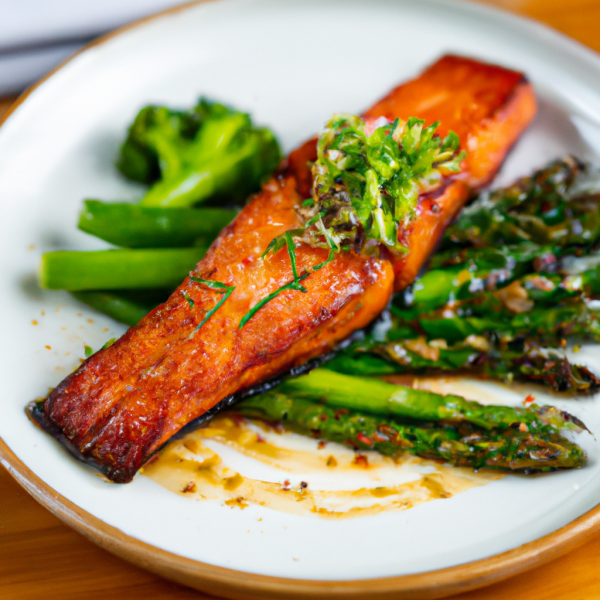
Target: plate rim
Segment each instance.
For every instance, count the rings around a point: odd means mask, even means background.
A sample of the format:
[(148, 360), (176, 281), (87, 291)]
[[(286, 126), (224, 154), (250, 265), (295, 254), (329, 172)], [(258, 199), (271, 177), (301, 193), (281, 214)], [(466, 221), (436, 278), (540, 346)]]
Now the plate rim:
[[(397, 598), (399, 593), (407, 600), (431, 600), (473, 590), (504, 580), (545, 564), (583, 545), (600, 530), (600, 503), (579, 517), (555, 531), (502, 553), (447, 568), (412, 574), (351, 580), (327, 580), (290, 578), (259, 574), (219, 566), (178, 555), (133, 537), (84, 510), (49, 486), (21, 461), (0, 436), (0, 463), (17, 482), (39, 503), (66, 524), (103, 549), (137, 566), (192, 588), (222, 597), (243, 600), (274, 600), (283, 596), (292, 600), (310, 598), (376, 598), (380, 600)], [(192, 0), (137, 20), (99, 37), (82, 47), (22, 93), (0, 120), (0, 128), (20, 106), (42, 85), (80, 55), (91, 49), (150, 22), (202, 5), (222, 0)], [(444, 0), (444, 4), (508, 21), (548, 35), (583, 59), (597, 61), (600, 57), (594, 50), (545, 24), (527, 16), (517, 15), (506, 10), (481, 4), (474, 0)], [(440, 0), (430, 0), (431, 5)]]
[(104, 549), (135, 565), (192, 588), (226, 598), (246, 600), (264, 600), (284, 597), (294, 600), (325, 597), (335, 599), (355, 598), (391, 600), (401, 594), (405, 600), (431, 600), (483, 587), (545, 564), (584, 544), (600, 529), (600, 504), (556, 531), (505, 552), (475, 561), (442, 569), (407, 575), (351, 580), (326, 580), (287, 578), (253, 573), (219, 566), (181, 556), (142, 541), (101, 520), (78, 506), (54, 490), (24, 464), (0, 437), (0, 462), (20, 485), (43, 506), (69, 526)]

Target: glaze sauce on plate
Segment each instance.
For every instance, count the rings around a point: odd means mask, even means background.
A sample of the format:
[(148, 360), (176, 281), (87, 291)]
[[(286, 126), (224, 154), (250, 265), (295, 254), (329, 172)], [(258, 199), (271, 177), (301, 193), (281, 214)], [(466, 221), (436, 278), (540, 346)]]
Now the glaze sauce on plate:
[(375, 452), (356, 452), (338, 444), (311, 439), (258, 421), (249, 420), (231, 413), (225, 413), (214, 418), (207, 426), (171, 443), (143, 468), (143, 474), (170, 491), (197, 500), (217, 500), (233, 508), (243, 509), (250, 505), (259, 505), (289, 513), (327, 518), (348, 518), (371, 515), (386, 511), (407, 509), (429, 501), (447, 498), (502, 477), (493, 471), (474, 473), (472, 469), (450, 467), (406, 454), (398, 457), (385, 457)]

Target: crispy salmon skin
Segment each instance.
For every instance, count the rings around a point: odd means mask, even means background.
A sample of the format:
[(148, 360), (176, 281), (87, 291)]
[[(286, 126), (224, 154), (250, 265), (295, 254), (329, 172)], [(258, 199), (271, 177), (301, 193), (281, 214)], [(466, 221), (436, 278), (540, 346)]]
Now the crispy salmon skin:
[[(96, 353), (54, 389), (35, 418), (56, 434), (74, 454), (98, 466), (107, 478), (116, 482), (129, 482), (148, 457), (178, 431), (228, 397), (331, 351), (338, 343), (365, 326), (385, 308), (393, 292), (411, 282), (445, 228), (473, 190), (491, 180), (509, 149), (534, 116), (536, 107), (533, 89), (520, 73), (465, 58), (449, 56), (439, 60), (415, 79), (398, 87), (364, 114), (365, 118), (409, 119), (410, 115), (441, 123), (439, 132), (456, 131), (468, 153), (459, 174), (446, 177), (438, 190), (420, 198), (416, 218), (404, 235), (409, 254), (399, 259), (386, 252), (370, 257), (349, 250), (337, 254), (334, 260), (302, 281), (308, 292), (285, 290), (260, 310), (240, 329), (241, 318), (262, 299), (293, 279), (289, 256), (283, 251), (262, 259), (265, 248), (278, 235), (304, 224), (297, 208), (310, 194), (310, 161), (317, 157), (314, 139), (294, 151), (280, 171), (221, 234), (191, 275), (236, 288), (219, 309), (198, 329), (208, 312), (223, 298), (224, 289), (218, 290), (187, 277), (166, 303), (157, 308), (111, 346)], [(300, 272), (327, 260), (328, 251), (301, 243), (295, 251)]]

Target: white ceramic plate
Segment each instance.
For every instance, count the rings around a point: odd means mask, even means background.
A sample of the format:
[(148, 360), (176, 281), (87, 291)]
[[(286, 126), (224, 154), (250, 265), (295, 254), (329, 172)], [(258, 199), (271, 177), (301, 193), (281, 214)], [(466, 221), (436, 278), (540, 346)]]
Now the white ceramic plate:
[[(130, 485), (110, 485), (66, 454), (55, 441), (30, 425), (23, 406), (63, 378), (83, 354), (83, 343), (96, 348), (124, 329), (72, 300), (66, 293), (39, 291), (35, 274), (41, 252), (57, 249), (93, 249), (103, 245), (74, 229), (81, 198), (130, 199), (139, 197), (141, 189), (120, 178), (111, 164), (127, 124), (142, 105), (152, 102), (187, 107), (202, 93), (250, 111), (257, 122), (273, 127), (287, 152), (317, 131), (334, 111), (359, 112), (446, 52), (465, 54), (526, 72), (535, 85), (540, 101), (539, 116), (512, 153), (497, 181), (506, 182), (567, 151), (589, 159), (600, 154), (600, 60), (591, 52), (539, 25), (470, 4), (431, 0), (418, 2), (395, 0), (346, 1), (227, 0), (189, 7), (137, 26), (80, 54), (30, 94), (0, 129), (1, 266), (4, 282), (0, 303), (3, 339), (0, 436), (5, 443), (3, 460), (33, 492), (40, 481), (57, 492), (58, 506), (75, 506), (108, 525), (112, 536), (125, 534), (156, 548), (201, 563), (259, 575), (307, 580), (356, 581), (369, 578), (394, 578), (447, 568), (499, 554), (554, 532), (593, 508), (600, 497), (600, 446), (589, 436), (579, 436), (591, 459), (587, 468), (530, 479), (511, 476), (446, 500), (436, 501), (405, 511), (337, 522), (258, 509), (235, 511), (217, 502), (195, 502), (170, 493), (140, 475)], [(550, 401), (584, 419), (593, 431), (600, 432), (600, 400), (558, 400), (538, 394), (538, 402)], [(600, 369), (600, 347), (587, 347), (576, 359)]]

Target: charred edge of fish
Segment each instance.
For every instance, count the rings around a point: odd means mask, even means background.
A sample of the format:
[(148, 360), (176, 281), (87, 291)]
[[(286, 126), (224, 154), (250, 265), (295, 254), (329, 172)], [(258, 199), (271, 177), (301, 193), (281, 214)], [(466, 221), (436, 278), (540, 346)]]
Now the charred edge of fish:
[(60, 427), (50, 419), (43, 409), (41, 403), (33, 401), (26, 406), (25, 411), (29, 419), (37, 426), (55, 439), (78, 460), (102, 472), (103, 466), (101, 465), (91, 457), (85, 456), (71, 441), (62, 431)]
[[(290, 377), (295, 377), (306, 373), (334, 357), (340, 350), (353, 340), (355, 336), (351, 336), (350, 340), (346, 340), (333, 351), (327, 354), (311, 360), (299, 366), (293, 368), (283, 374), (240, 391), (225, 398), (202, 415), (189, 423), (173, 436), (164, 444), (148, 456), (144, 462), (146, 463), (158, 452), (172, 441), (182, 438), (188, 433), (201, 427), (209, 420), (221, 411), (230, 407), (245, 398), (268, 391)], [(38, 401), (32, 401), (26, 406), (25, 411), (28, 417), (33, 423), (55, 439), (76, 459), (100, 471), (104, 475), (111, 478), (106, 480), (115, 483), (130, 483), (138, 469), (130, 471), (120, 469), (117, 477), (114, 469), (100, 464), (93, 458), (81, 452), (45, 412), (42, 403)]]

